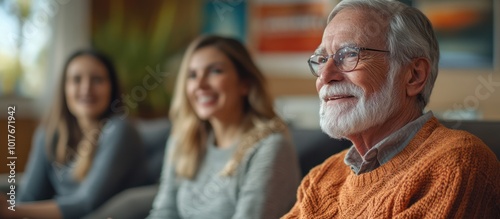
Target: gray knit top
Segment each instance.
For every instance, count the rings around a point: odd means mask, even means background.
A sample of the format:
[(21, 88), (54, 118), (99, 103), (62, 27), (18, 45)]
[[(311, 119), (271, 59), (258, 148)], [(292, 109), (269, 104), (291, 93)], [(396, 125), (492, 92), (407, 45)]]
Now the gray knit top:
[[(221, 176), (221, 172), (236, 150), (236, 145), (221, 150), (215, 146), (212, 134), (207, 141), (207, 151), (196, 176), (191, 180), (185, 179), (175, 175), (174, 164), (167, 159), (164, 164), (159, 192), (153, 204), (153, 208), (150, 213), (148, 219), (165, 218), (173, 219), (180, 218), (227, 219), (231, 218), (238, 219), (252, 219), (269, 218), (276, 219), (288, 212), (295, 202), (296, 191), (300, 181), (300, 173), (297, 156), (290, 139), (279, 133), (274, 133), (255, 143), (246, 153), (233, 176)], [(164, 158), (168, 159), (173, 150), (173, 141), (171, 137), (167, 144), (168, 149)]]
[(60, 164), (54, 161), (48, 153), (45, 142), (45, 130), (40, 126), (35, 133), (30, 157), (20, 185), (18, 198), (19, 202), (30, 202), (51, 199), (55, 200), (62, 214), (63, 218), (68, 219), (80, 218), (94, 210), (114, 195), (125, 189), (143, 184), (144, 175), (144, 159), (142, 145), (139, 134), (132, 124), (126, 120), (122, 120), (117, 115), (110, 118), (103, 128), (97, 144), (97, 150), (90, 169), (85, 179), (81, 182), (76, 181), (72, 174), (74, 163)]

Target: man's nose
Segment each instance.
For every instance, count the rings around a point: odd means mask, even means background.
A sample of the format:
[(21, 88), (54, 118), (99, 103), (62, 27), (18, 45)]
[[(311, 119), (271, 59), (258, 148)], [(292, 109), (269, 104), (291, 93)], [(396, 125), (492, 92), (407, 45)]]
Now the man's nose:
[(319, 80), (324, 84), (328, 84), (332, 82), (344, 80), (344, 75), (339, 69), (332, 58), (330, 58), (324, 65), (322, 69), (318, 72), (319, 74)]

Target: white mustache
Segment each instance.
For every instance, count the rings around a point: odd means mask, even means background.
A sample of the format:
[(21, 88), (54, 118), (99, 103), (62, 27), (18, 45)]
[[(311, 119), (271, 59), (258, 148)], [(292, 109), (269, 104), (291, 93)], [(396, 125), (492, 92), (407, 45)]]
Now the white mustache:
[(345, 83), (341, 84), (329, 85), (325, 85), (320, 89), (319, 96), (320, 100), (324, 100), (329, 97), (336, 95), (348, 95), (356, 97), (362, 97), (364, 96), (364, 92), (361, 88), (349, 83)]

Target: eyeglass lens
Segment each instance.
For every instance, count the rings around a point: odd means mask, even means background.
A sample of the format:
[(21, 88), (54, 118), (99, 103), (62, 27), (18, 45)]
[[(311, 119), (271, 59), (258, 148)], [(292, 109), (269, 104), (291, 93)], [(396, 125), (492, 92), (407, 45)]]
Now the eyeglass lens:
[(318, 75), (318, 74), (323, 68), (326, 64), (328, 60), (332, 56), (336, 66), (339, 70), (344, 71), (353, 71), (356, 66), (358, 62), (359, 56), (359, 49), (351, 47), (343, 47), (338, 50), (334, 55), (322, 55), (317, 54), (312, 56), (309, 61), (310, 68), (314, 75)]

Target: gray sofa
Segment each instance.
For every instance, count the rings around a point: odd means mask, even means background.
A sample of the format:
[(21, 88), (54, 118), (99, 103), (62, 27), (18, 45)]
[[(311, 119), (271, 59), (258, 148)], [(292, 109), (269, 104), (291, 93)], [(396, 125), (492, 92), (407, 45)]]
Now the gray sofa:
[[(351, 142), (347, 140), (337, 140), (331, 138), (318, 129), (304, 129), (291, 127), (290, 132), (293, 141), (296, 147), (303, 176), (307, 174), (311, 168), (321, 163), (327, 158), (351, 146)], [(148, 165), (151, 179), (158, 179), (160, 173), (164, 150), (165, 143), (168, 138), (168, 134), (170, 130), (170, 125), (166, 119), (146, 121), (139, 121), (137, 126), (145, 142), (148, 155), (150, 157)], [(500, 156), (500, 121), (441, 121), (441, 123), (449, 128), (467, 131), (477, 136), (484, 141), (499, 158)]]

